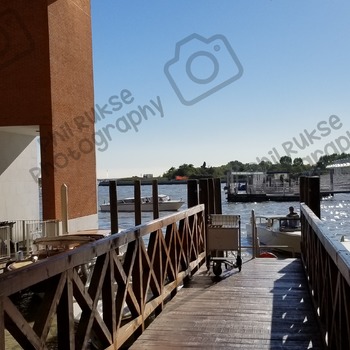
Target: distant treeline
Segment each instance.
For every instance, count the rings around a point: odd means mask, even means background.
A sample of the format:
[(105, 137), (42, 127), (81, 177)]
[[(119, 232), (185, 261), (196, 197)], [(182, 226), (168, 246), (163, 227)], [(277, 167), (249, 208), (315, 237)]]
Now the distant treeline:
[(247, 172), (263, 171), (264, 172), (286, 172), (290, 173), (291, 177), (297, 177), (304, 174), (311, 175), (318, 175), (326, 172), (326, 167), (333, 162), (342, 159), (350, 158), (350, 154), (344, 153), (338, 154), (327, 155), (320, 157), (317, 163), (313, 165), (304, 163), (302, 158), (297, 158), (293, 159), (287, 155), (280, 158), (279, 163), (274, 163), (267, 161), (262, 161), (259, 163), (243, 163), (237, 160), (231, 161), (225, 165), (216, 167), (208, 166), (204, 160), (203, 164), (199, 167), (196, 167), (192, 164), (181, 164), (178, 168), (172, 167), (162, 175), (162, 177), (170, 180), (182, 177), (192, 179), (208, 177), (220, 178), (225, 177), (228, 171)]

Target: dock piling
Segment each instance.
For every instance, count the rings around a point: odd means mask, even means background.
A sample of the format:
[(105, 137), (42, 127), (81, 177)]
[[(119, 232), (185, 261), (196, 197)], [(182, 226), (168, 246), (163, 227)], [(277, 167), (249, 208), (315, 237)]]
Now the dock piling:
[(111, 233), (113, 234), (118, 232), (118, 220), (117, 201), (117, 197), (116, 182), (117, 181), (113, 180), (109, 182), (109, 187), (110, 207), (110, 215), (111, 229)]

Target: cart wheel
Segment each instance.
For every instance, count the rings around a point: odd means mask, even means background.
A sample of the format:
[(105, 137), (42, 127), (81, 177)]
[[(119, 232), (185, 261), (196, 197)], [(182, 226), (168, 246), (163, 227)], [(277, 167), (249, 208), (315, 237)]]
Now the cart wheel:
[(221, 263), (215, 263), (214, 261), (213, 268), (213, 272), (215, 275), (216, 276), (220, 276), (222, 272)]

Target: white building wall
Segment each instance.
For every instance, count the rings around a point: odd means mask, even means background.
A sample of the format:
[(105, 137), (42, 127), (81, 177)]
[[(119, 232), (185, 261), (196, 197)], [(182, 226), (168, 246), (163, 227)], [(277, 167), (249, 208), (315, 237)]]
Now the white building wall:
[(78, 218), (74, 219), (70, 219), (68, 222), (68, 233), (87, 230), (96, 229), (98, 228), (98, 214), (94, 214), (92, 215)]
[(19, 134), (11, 132), (0, 131), (0, 221), (15, 220), (28, 220), (39, 219), (39, 194), (38, 185), (31, 175), (29, 171), (32, 167), (37, 167), (37, 142), (34, 136)]
[(350, 168), (349, 166), (339, 167), (334, 168), (334, 175), (339, 175), (339, 176), (343, 175), (347, 175), (350, 174)]

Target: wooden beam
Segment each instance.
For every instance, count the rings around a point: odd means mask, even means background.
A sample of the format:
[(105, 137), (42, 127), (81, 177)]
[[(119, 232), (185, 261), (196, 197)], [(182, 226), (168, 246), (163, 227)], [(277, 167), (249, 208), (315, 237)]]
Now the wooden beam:
[(158, 182), (157, 180), (153, 180), (152, 183), (152, 194), (153, 212), (153, 219), (158, 219), (159, 217), (159, 209), (158, 192)]
[(136, 226), (141, 224), (142, 222), (142, 212), (141, 193), (141, 181), (139, 180), (135, 180), (134, 183), (134, 202), (135, 220), (135, 224)]
[(110, 215), (111, 233), (113, 234), (118, 233), (119, 230), (118, 225), (119, 227), (118, 220), (118, 215), (117, 200), (117, 196), (116, 181), (112, 180), (113, 181), (109, 181), (109, 187)]
[[(175, 295), (178, 286), (199, 265), (198, 255), (203, 255), (204, 223), (203, 205), (198, 205), (187, 210), (159, 219), (84, 245), (17, 270), (0, 275), (0, 308), (6, 321), (0, 324), (0, 329), (4, 335), (5, 329), (11, 330), (19, 344), (24, 348), (44, 348), (54, 313), (57, 311), (59, 348), (85, 348), (93, 331), (98, 336), (104, 348), (111, 348), (112, 344), (120, 344), (120, 339), (127, 339), (131, 330), (143, 331), (146, 319), (153, 313), (158, 313), (167, 299)], [(40, 316), (35, 316), (33, 329), (14, 306), (3, 307), (3, 300), (11, 300), (5, 296), (46, 280), (50, 280), (50, 288), (43, 290), (44, 298), (39, 310)], [(78, 267), (95, 260), (92, 276), (88, 286), (78, 273)], [(74, 327), (73, 300), (75, 299), (82, 311), (77, 327)], [(126, 329), (121, 323), (125, 304), (130, 308), (131, 318)], [(122, 259), (117, 253), (117, 248), (127, 243), (127, 250)], [(151, 238), (146, 249), (143, 237), (149, 233)], [(97, 308), (101, 301), (104, 312), (102, 317)], [(167, 230), (164, 238), (163, 228)], [(120, 335), (123, 330), (127, 330), (125, 334)]]
[(198, 181), (196, 180), (188, 180), (187, 185), (187, 204), (189, 208), (193, 207), (199, 204), (198, 191)]

